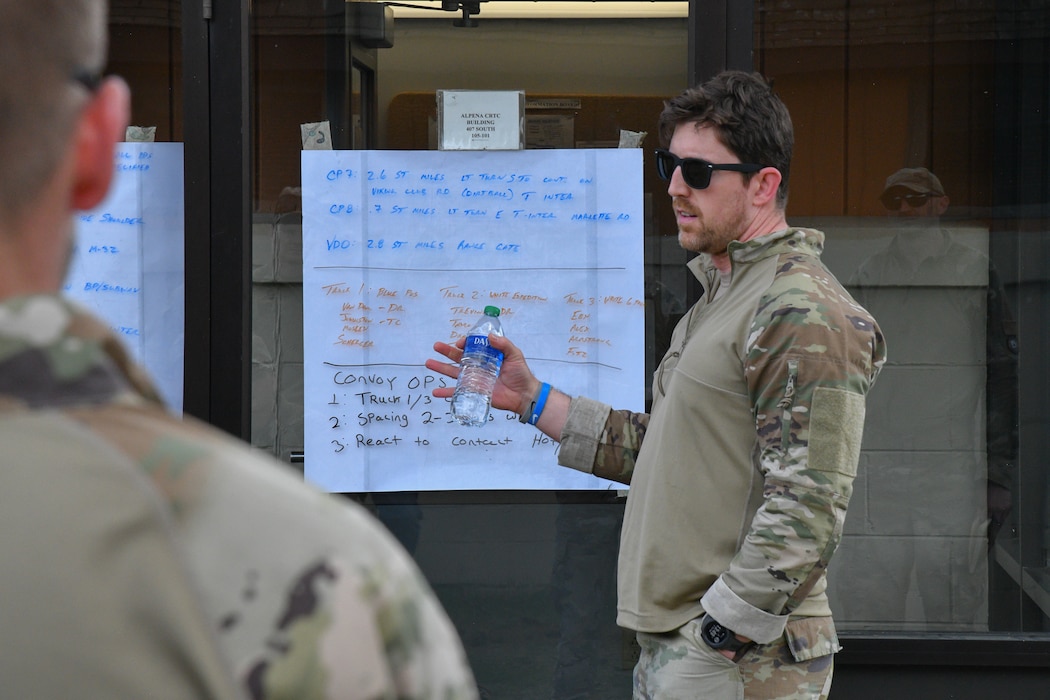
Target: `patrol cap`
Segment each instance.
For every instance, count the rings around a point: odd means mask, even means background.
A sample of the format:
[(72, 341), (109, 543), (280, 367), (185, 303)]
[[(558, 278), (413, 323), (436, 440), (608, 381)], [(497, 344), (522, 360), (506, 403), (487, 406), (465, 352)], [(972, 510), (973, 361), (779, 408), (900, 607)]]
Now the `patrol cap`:
[(924, 167), (916, 167), (914, 168), (903, 168), (890, 175), (885, 181), (884, 193), (892, 188), (903, 188), (921, 194), (929, 194), (943, 197), (945, 193), (941, 183), (937, 176)]

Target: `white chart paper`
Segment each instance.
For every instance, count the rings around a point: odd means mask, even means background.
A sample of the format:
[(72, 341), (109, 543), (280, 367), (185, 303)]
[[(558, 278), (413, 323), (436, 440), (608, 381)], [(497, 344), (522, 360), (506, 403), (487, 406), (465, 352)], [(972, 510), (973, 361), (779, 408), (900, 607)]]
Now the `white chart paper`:
[(179, 143), (135, 143), (118, 143), (113, 184), (107, 198), (94, 209), (77, 217), (73, 257), (64, 288), (66, 295), (103, 318), (124, 341), (133, 356), (149, 370), (169, 406), (178, 413), (182, 411), (184, 351), (184, 203), (183, 144)]
[(335, 492), (477, 489), (616, 489), (614, 483), (556, 465), (556, 444), (533, 427), (519, 424), (516, 414), (494, 410), (486, 427), (466, 429), (451, 421), (448, 401), (432, 398), (431, 389), (448, 379), (423, 367), (437, 340), (453, 342), (467, 332), (488, 304), (499, 306), (505, 332), (524, 352), (535, 374), (571, 395), (583, 394), (622, 408), (642, 410), (644, 402), (644, 342), (642, 156), (638, 149), (576, 149), (502, 152), (396, 151), (306, 151), (302, 153), (304, 294), (305, 470), (308, 480)]

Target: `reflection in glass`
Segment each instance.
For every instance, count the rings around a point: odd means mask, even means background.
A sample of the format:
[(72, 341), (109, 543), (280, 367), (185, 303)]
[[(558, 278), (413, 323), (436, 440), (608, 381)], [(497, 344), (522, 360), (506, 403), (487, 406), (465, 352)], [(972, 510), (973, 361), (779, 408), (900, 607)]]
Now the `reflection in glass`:
[[(755, 2), (755, 67), (773, 78), (795, 121), (797, 144), (788, 220), (827, 231), (825, 261), (875, 315), (886, 334), (890, 361), (870, 396), (862, 458), (841, 547), (829, 570), (829, 590), (840, 629), (853, 634), (867, 630), (925, 632), (1042, 631), (1050, 622), (1050, 593), (1036, 574), (1047, 566), (1047, 498), (1044, 418), (1023, 409), (1041, 404), (1046, 346), (1041, 338), (1046, 309), (1044, 258), (1023, 255), (1044, 245), (1047, 198), (1044, 170), (1030, 150), (1047, 142), (1047, 123), (1026, 117), (1025, 94), (1046, 92), (1045, 77), (1026, 57), (1025, 48), (1047, 40), (1046, 13), (1026, 13), (1022, 3), (944, 7), (928, 0), (911, 3), (782, 4)], [(1021, 149), (1013, 143), (1022, 123), (1031, 142)], [(802, 16), (809, 21), (789, 25), (786, 20)], [(1012, 47), (1003, 37), (1025, 37)]]

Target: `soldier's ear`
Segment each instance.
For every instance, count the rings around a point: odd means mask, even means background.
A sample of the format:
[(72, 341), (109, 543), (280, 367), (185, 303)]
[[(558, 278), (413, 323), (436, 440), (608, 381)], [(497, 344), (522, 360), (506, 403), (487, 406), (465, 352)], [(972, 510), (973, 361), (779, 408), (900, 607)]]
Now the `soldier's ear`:
[(935, 212), (938, 217), (944, 214), (950, 204), (950, 200), (947, 195), (943, 195), (935, 198)]
[(770, 166), (764, 168), (753, 174), (749, 184), (752, 189), (754, 205), (761, 207), (775, 200), (779, 186), (782, 180), (782, 175), (778, 169)]
[(116, 144), (123, 141), (130, 114), (130, 89), (120, 77), (110, 76), (103, 80), (81, 113), (76, 128), (72, 155), (75, 159), (71, 206), (79, 210), (89, 210), (101, 202), (108, 192), (114, 172), (114, 153)]

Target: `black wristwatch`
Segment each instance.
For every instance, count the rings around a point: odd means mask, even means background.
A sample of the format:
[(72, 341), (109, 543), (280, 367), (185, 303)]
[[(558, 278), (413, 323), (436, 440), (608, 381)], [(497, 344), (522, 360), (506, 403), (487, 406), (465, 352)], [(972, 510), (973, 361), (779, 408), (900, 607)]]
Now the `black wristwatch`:
[(704, 642), (713, 649), (720, 651), (728, 651), (736, 653), (752, 643), (739, 640), (734, 632), (721, 624), (706, 612), (701, 619), (701, 637)]

